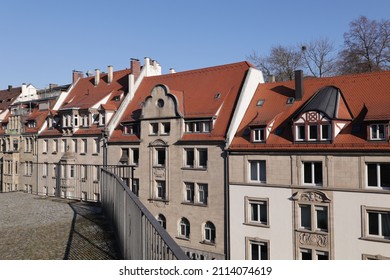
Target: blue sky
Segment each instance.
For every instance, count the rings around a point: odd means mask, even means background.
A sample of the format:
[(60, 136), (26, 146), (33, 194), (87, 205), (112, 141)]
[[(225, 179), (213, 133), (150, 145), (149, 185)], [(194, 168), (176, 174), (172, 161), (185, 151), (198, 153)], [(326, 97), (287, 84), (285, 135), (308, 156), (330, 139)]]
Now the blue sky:
[(247, 0), (236, 1), (222, 0), (199, 0), (195, 1), (175, 0), (77, 0), (56, 1), (50, 0), (41, 0), (29, 1), (15, 0), (2, 3), (0, 21), (0, 89), (5, 89), (8, 85), (19, 86), (23, 83), (30, 83), (39, 88), (47, 87), (51, 83), (65, 84), (71, 82), (72, 70), (79, 70), (84, 72), (98, 68), (105, 72), (108, 65), (113, 65), (115, 70), (129, 68), (130, 58), (150, 57), (160, 63), (165, 74), (171, 68), (181, 71), (235, 62), (245, 60), (253, 50), (261, 54), (267, 54), (272, 46), (280, 44), (286, 46), (294, 46), (300, 43), (325, 37), (333, 41), (337, 48), (343, 44), (343, 33), (348, 31), (350, 22), (363, 14), (370, 19), (389, 19), (390, 0), (353, 1), (331, 0), (324, 1), (308, 0), (281, 0), (277, 1)]

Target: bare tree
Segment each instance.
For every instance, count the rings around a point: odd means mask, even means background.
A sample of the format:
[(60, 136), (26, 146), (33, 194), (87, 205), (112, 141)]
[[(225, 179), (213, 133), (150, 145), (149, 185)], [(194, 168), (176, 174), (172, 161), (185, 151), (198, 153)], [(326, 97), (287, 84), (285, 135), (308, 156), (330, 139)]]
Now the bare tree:
[(278, 82), (279, 81), (292, 80), (294, 77), (294, 71), (302, 66), (302, 61), (301, 52), (295, 48), (289, 47), (280, 46), (272, 47), (270, 55), (265, 57), (260, 56), (253, 52), (248, 58), (255, 66), (268, 76), (272, 74)]
[(334, 44), (326, 38), (325, 38), (312, 41), (306, 44), (302, 44), (302, 48), (301, 46), (303, 60), (305, 67), (312, 76), (317, 77), (331, 76), (336, 72), (335, 69), (336, 60)]
[(390, 69), (390, 20), (384, 20), (378, 21), (368, 19), (364, 16), (361, 16), (350, 23), (350, 30), (344, 34), (344, 48), (339, 53), (339, 70), (341, 74), (352, 73), (369, 72)]

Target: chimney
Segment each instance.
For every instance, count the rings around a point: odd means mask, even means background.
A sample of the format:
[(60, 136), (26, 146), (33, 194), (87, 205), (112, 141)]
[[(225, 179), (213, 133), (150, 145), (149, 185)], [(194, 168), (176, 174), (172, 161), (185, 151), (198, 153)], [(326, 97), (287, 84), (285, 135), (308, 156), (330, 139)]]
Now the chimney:
[(100, 80), (100, 71), (99, 69), (95, 69), (95, 78), (94, 85), (97, 86)]
[(131, 58), (131, 67), (132, 73), (136, 79), (139, 75), (141, 70), (139, 59)]
[(79, 79), (83, 78), (84, 76), (84, 75), (81, 71), (73, 70), (72, 77), (72, 83), (74, 83)]
[(113, 79), (113, 66), (109, 65), (111, 66), (108, 66), (108, 70), (107, 79), (108, 84), (112, 83)]
[(8, 85), (8, 91), (11, 91), (12, 87), (12, 85)]
[(271, 83), (275, 82), (275, 76), (271, 74), (269, 75), (268, 76), (268, 82)]
[(295, 84), (295, 100), (302, 100), (302, 98), (304, 94), (303, 76), (303, 71), (301, 70), (296, 70), (295, 72), (294, 70)]
[(169, 73), (174, 74), (172, 73), (176, 73), (175, 69), (174, 68), (170, 68), (169, 71)]

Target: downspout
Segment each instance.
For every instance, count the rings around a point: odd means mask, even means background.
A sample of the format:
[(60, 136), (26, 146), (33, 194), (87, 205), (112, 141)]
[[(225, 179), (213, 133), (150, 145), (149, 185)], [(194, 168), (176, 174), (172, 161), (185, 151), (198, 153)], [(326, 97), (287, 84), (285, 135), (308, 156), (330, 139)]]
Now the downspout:
[(226, 260), (230, 260), (230, 210), (229, 181), (229, 153), (227, 149), (225, 147), (224, 152), (224, 170), (225, 168), (224, 177), (224, 183), (225, 187), (224, 189), (225, 195), (224, 193), (225, 204), (224, 210), (225, 228), (225, 252)]

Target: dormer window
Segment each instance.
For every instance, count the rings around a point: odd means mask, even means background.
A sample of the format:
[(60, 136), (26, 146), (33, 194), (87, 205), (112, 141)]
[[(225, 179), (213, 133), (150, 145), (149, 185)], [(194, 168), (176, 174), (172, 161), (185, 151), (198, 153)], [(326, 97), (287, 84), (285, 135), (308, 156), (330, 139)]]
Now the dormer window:
[(303, 114), (295, 121), (294, 126), (295, 141), (300, 142), (307, 142), (330, 141), (332, 138), (331, 121), (321, 113), (311, 111), (313, 112), (308, 112)]
[(265, 140), (265, 128), (254, 128), (252, 131), (252, 141), (255, 142), (265, 142), (266, 138)]
[(185, 124), (185, 129), (187, 133), (209, 133), (211, 129), (211, 121), (207, 120), (205, 121), (186, 121)]
[(370, 125), (370, 140), (384, 140), (386, 139), (385, 126), (384, 124), (372, 124), (374, 125)]

